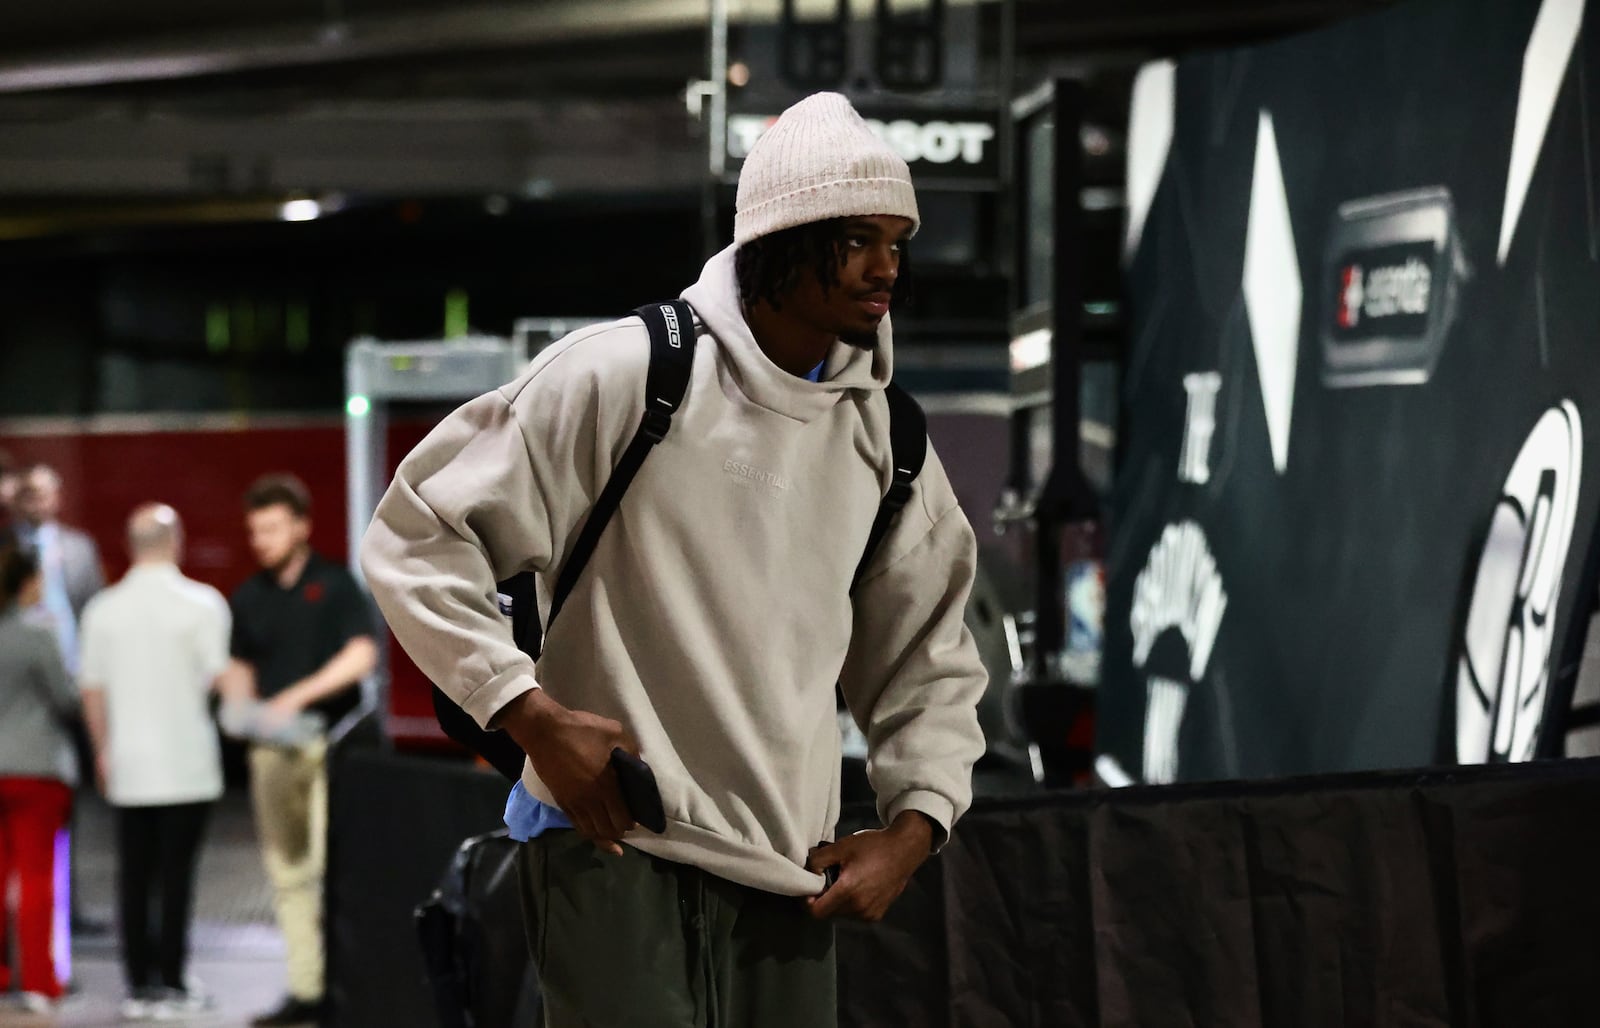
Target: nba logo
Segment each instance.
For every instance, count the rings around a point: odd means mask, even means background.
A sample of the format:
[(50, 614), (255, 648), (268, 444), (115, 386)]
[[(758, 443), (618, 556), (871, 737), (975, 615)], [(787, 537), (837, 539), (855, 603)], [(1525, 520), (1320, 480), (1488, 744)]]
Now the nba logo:
[(1359, 325), (1361, 308), (1364, 297), (1363, 270), (1360, 264), (1350, 264), (1342, 270), (1340, 282), (1340, 300), (1338, 316), (1338, 323), (1341, 328), (1351, 329)]

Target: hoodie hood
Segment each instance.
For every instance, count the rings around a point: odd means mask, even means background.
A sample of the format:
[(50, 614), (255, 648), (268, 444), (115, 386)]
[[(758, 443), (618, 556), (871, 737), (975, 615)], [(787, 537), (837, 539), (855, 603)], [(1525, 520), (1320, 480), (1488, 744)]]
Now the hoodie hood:
[(730, 245), (707, 261), (697, 282), (682, 293), (726, 356), (727, 365), (738, 388), (756, 404), (801, 421), (809, 421), (822, 414), (849, 395), (849, 390), (882, 390), (891, 379), (893, 367), (892, 324), (888, 315), (878, 324), (878, 347), (870, 352), (836, 341), (826, 361), (821, 381), (814, 383), (784, 371), (770, 360), (757, 343), (743, 313), (735, 274), (735, 245)]

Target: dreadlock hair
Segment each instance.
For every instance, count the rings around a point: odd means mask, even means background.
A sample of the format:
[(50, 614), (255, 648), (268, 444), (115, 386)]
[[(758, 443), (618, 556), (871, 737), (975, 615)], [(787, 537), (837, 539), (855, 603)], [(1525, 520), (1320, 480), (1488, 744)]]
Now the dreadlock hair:
[[(813, 273), (826, 293), (839, 284), (839, 270), (846, 261), (845, 234), (848, 218), (835, 218), (799, 225), (759, 237), (741, 245), (735, 253), (735, 271), (741, 302), (747, 307), (764, 302), (776, 311), (807, 270)], [(895, 303), (904, 302), (911, 297), (910, 254), (902, 243), (899, 271), (892, 292)]]

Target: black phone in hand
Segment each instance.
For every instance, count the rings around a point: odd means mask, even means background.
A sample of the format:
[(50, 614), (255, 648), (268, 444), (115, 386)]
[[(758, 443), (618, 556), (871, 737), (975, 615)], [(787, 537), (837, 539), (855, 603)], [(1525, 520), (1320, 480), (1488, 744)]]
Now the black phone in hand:
[(612, 751), (610, 762), (616, 774), (622, 796), (634, 821), (658, 835), (666, 830), (666, 818), (658, 786), (652, 770), (643, 760), (619, 747)]

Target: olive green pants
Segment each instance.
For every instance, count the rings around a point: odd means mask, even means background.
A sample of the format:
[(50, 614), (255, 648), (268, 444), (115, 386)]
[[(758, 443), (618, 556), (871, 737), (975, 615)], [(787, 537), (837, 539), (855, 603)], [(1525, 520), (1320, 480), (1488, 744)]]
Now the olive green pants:
[(836, 1028), (836, 980), (832, 926), (811, 919), (801, 899), (773, 895), (725, 881), (693, 867), (661, 860), (625, 846), (622, 858), (604, 854), (571, 830), (556, 830), (523, 844), (520, 865), (523, 906), (531, 950), (544, 994), (546, 1028)]

